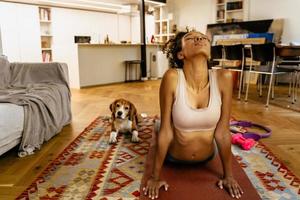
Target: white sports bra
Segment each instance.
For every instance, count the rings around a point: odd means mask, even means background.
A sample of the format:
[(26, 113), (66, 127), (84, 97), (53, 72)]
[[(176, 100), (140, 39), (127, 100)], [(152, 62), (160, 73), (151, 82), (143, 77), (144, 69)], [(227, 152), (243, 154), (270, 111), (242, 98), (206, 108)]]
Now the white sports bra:
[(221, 105), (222, 103), (217, 81), (216, 72), (215, 70), (209, 70), (210, 95), (209, 102), (208, 106), (204, 108), (196, 109), (188, 105), (187, 97), (186, 92), (186, 82), (184, 74), (182, 69), (178, 69), (178, 82), (176, 92), (176, 98), (172, 108), (172, 117), (175, 128), (181, 131), (186, 132), (201, 131), (214, 130), (219, 120), (221, 113)]

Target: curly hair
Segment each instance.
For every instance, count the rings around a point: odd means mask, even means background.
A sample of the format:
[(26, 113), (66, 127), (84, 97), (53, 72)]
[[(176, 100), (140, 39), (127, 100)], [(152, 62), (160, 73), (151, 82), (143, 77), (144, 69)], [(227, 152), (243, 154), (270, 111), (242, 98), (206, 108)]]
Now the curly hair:
[(188, 31), (180, 31), (182, 32), (178, 32), (174, 38), (169, 39), (163, 48), (164, 54), (165, 52), (169, 61), (169, 65), (173, 68), (183, 68), (183, 60), (178, 59), (177, 55), (182, 49), (182, 42), (181, 42), (184, 35), (188, 33)]

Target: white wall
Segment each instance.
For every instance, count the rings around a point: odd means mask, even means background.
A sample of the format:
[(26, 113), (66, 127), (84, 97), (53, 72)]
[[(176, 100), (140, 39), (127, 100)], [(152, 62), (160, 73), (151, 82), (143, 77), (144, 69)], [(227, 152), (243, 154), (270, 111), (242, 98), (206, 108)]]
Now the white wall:
[[(138, 14), (131, 17), (131, 35), (132, 43), (140, 43), (141, 41), (140, 17), (139, 14)], [(153, 15), (147, 15), (146, 13), (145, 17), (146, 31), (146, 43), (150, 43), (151, 39), (151, 36), (155, 34), (155, 20)]]
[(147, 15), (145, 16), (146, 32), (146, 41), (147, 43), (151, 43), (151, 39), (152, 35), (155, 35), (155, 20), (153, 15)]
[(0, 27), (0, 55), (4, 54), (3, 53), (2, 49), (2, 45), (1, 32), (1, 25)]
[(54, 61), (64, 62), (68, 64), (70, 77), (70, 83), (71, 87), (79, 88), (79, 78), (78, 57), (77, 46), (74, 42), (74, 35), (84, 35), (91, 36), (91, 43), (103, 43), (106, 36), (108, 34), (110, 41), (117, 42), (121, 40), (130, 40), (131, 37), (130, 32), (130, 16), (112, 14), (96, 12), (92, 12), (76, 10), (65, 9), (59, 8), (52, 8), (52, 24), (53, 46), (52, 44), (53, 52), (53, 57)]
[[(244, 16), (250, 20), (270, 19), (279, 18), (284, 18), (284, 28), (282, 38), (282, 43), (288, 43), (292, 41), (300, 42), (300, 14), (299, 10), (300, 6), (300, 0), (247, 0), (248, 12), (244, 12), (249, 16)], [(172, 7), (172, 11), (174, 14), (174, 21), (178, 26), (179, 28), (183, 28), (186, 26), (194, 27), (198, 30), (204, 32), (206, 31), (206, 25), (210, 23), (215, 23), (215, 12), (216, 0), (178, 0), (174, 1), (169, 1), (169, 3)]]
[(212, 23), (213, 23), (213, 13), (212, 13), (214, 5), (214, 1), (210, 0), (177, 0), (175, 1), (168, 1), (171, 9), (168, 11), (173, 13), (174, 15), (174, 22), (180, 30), (185, 29), (186, 26), (189, 26), (191, 28), (195, 28), (199, 31), (205, 33), (207, 24)]
[(299, 27), (300, 21), (300, 1), (298, 0), (249, 0), (249, 9), (250, 7), (249, 14), (250, 20), (267, 19), (280, 18), (284, 18), (284, 28), (282, 38), (282, 43), (288, 43), (292, 41), (296, 41), (300, 42), (300, 25)]
[[(103, 43), (105, 36), (108, 34), (111, 41), (115, 42), (119, 42), (122, 40), (131, 40), (131, 17), (129, 16), (113, 14), (58, 8), (52, 8), (52, 22), (51, 26), (53, 38), (52, 44), (53, 56), (53, 61), (68, 63), (70, 78), (70, 83), (71, 87), (79, 87), (79, 76), (78, 65), (77, 46), (74, 42), (74, 35), (87, 35), (92, 37), (91, 43)], [(0, 3), (0, 21), (2, 44), (3, 54), (8, 56), (9, 61), (14, 62), (42, 62), (41, 49), (40, 26), (39, 21), (38, 6), (1, 2)]]
[(140, 16), (138, 15), (136, 15), (131, 17), (131, 42), (134, 43), (140, 43), (141, 39), (140, 24)]
[(40, 33), (38, 12), (38, 8), (35, 6), (10, 3), (0, 2), (0, 22), (3, 54), (7, 56), (10, 62), (41, 62), (40, 41)]
[(121, 15), (117, 15), (117, 27), (118, 29), (117, 34), (118, 32), (117, 41), (115, 42), (119, 42), (123, 40), (129, 41), (130, 39), (131, 41), (131, 29), (130, 31), (131, 17), (129, 16)]

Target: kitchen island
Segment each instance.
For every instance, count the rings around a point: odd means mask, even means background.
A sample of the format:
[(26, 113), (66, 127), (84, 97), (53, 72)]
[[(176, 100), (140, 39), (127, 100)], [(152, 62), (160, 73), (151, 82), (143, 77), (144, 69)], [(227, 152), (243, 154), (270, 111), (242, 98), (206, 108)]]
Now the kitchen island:
[[(78, 44), (78, 54), (79, 74), (80, 88), (89, 86), (93, 86), (113, 83), (117, 83), (124, 82), (125, 78), (125, 66), (124, 61), (129, 60), (140, 60), (141, 44)], [(161, 45), (155, 44), (149, 44), (146, 51), (147, 55), (147, 59), (146, 63), (147, 67), (147, 77), (150, 77), (151, 61), (151, 56), (161, 50)]]

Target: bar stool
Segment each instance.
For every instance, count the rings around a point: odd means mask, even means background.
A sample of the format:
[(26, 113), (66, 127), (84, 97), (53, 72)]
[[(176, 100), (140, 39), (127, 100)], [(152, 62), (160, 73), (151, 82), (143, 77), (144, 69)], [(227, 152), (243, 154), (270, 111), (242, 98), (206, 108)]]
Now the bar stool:
[[(125, 63), (125, 82), (132, 81), (134, 81), (132, 80), (131, 79), (131, 73), (130, 73), (132, 68), (135, 69), (135, 78), (134, 80), (138, 80), (141, 69), (141, 65), (142, 61), (140, 60), (126, 60)], [(128, 75), (127, 74), (129, 73), (129, 78)], [(128, 77), (128, 79), (126, 78)]]

